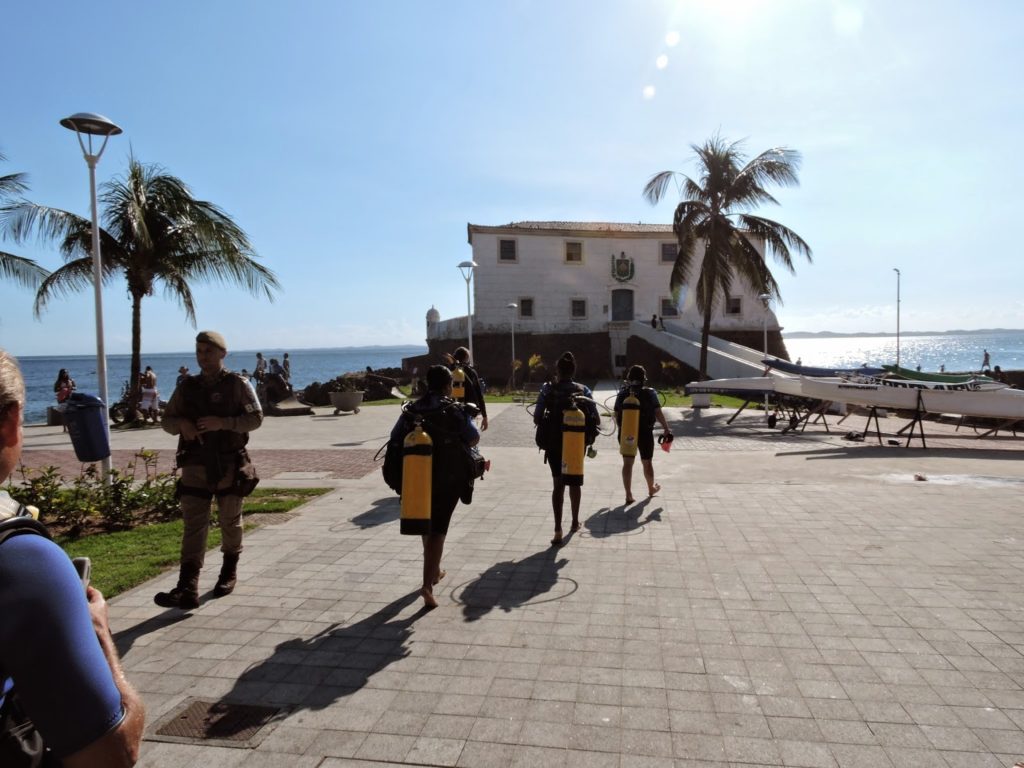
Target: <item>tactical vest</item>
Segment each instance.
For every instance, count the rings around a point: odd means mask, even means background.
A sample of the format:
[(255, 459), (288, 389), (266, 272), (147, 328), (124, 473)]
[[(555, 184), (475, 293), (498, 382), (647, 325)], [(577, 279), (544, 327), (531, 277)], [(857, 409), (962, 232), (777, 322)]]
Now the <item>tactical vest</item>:
[[(176, 403), (180, 409), (178, 415), (194, 422), (205, 415), (231, 418), (240, 416), (251, 399), (248, 386), (240, 376), (225, 369), (212, 385), (205, 385), (201, 374), (189, 376), (182, 382)], [(204, 434), (202, 442), (195, 440), (189, 441), (179, 436), (177, 459), (179, 466), (205, 464), (208, 453), (233, 454), (243, 449), (248, 443), (248, 434), (229, 430), (220, 430), (215, 432)]]

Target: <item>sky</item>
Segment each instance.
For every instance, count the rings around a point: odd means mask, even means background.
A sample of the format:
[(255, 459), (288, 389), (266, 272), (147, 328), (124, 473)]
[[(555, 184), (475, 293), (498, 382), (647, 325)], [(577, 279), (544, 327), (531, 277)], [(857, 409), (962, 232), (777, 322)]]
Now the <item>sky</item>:
[[(426, 311), (434, 305), (444, 319), (465, 314), (465, 284), (456, 264), (472, 257), (465, 225), (541, 220), (671, 223), (677, 193), (653, 207), (640, 195), (646, 181), (662, 169), (694, 174), (693, 149), (715, 134), (742, 144), (748, 158), (778, 145), (801, 152), (800, 186), (774, 190), (778, 204), (757, 210), (799, 233), (813, 249), (813, 263), (798, 259), (794, 276), (777, 267), (783, 303), (775, 309), (785, 331), (896, 332), (898, 287), (902, 331), (1024, 327), (1024, 261), (1012, 222), (1022, 205), (1024, 70), (1024, 3), (1013, 0), (533, 0), (419, 2), (392, 0), (246, 0), (76, 3), (10, 3), (4, 10), (5, 95), (0, 110), (0, 173), (28, 173), (28, 200), (89, 216), (88, 172), (75, 138), (58, 120), (76, 112), (100, 112), (125, 130), (110, 141), (96, 171), (99, 184), (124, 173), (130, 153), (186, 181), (196, 196), (219, 205), (249, 234), (261, 261), (283, 286), (272, 303), (227, 285), (195, 285), (198, 327), (221, 330), (235, 349), (424, 344)], [(17, 354), (87, 354), (96, 347), (92, 290), (53, 302), (39, 320), (32, 315), (33, 291), (0, 283), (0, 345)], [(195, 333), (178, 304), (158, 291), (142, 307), (142, 352), (188, 351)], [(130, 304), (122, 281), (103, 290), (106, 352), (130, 352)], [(6, 241), (0, 249), (35, 259), (50, 270), (63, 263), (51, 243)]]

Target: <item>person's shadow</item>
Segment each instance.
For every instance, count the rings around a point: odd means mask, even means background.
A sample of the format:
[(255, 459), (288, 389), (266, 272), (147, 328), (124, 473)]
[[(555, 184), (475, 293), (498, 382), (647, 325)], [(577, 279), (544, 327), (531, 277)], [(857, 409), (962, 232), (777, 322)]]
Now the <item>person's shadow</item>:
[(659, 506), (649, 512), (644, 517), (644, 511), (653, 502), (653, 497), (648, 497), (628, 509), (625, 504), (610, 508), (603, 508), (585, 520), (584, 525), (591, 537), (602, 538), (614, 535), (632, 533), (638, 530), (648, 523), (660, 521), (663, 508)]
[[(495, 608), (499, 608), (506, 612), (525, 604), (552, 590), (559, 578), (559, 572), (569, 561), (565, 558), (557, 559), (560, 549), (548, 548), (519, 561), (506, 561), (493, 565), (463, 588), (460, 594), (458, 588), (456, 599), (463, 604), (464, 620), (468, 622), (476, 621)], [(570, 593), (577, 588), (575, 583)]]
[(139, 639), (150, 633), (170, 626), (190, 617), (190, 612), (173, 609), (167, 609), (161, 613), (140, 623), (112, 634), (113, 639), (119, 656), (123, 658)]
[(351, 518), (351, 522), (363, 530), (397, 520), (400, 518), (401, 503), (398, 495), (377, 500), (371, 503), (373, 508)]
[[(293, 711), (323, 709), (362, 688), (371, 677), (410, 653), (407, 643), (411, 639), (413, 622), (429, 611), (423, 608), (402, 619), (393, 620), (401, 612), (417, 601), (420, 591), (414, 591), (390, 603), (374, 614), (348, 626), (332, 625), (311, 638), (296, 638), (280, 643), (270, 657), (249, 667), (214, 707), (226, 708), (235, 703), (257, 703), (291, 707)], [(215, 737), (228, 738), (237, 734), (230, 720), (225, 720)]]

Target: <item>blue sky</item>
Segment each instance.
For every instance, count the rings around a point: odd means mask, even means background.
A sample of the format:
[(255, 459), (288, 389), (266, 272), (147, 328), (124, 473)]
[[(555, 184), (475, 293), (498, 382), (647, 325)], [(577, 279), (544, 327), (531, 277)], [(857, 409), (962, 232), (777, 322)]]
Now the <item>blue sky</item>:
[[(27, 172), (32, 200), (88, 215), (88, 174), (76, 141), (57, 121), (80, 110), (105, 114), (125, 130), (109, 144), (98, 170), (99, 182), (123, 172), (129, 152), (186, 180), (198, 197), (220, 204), (250, 235), (263, 263), (276, 272), (284, 288), (273, 304), (218, 285), (197, 288), (198, 326), (222, 329), (234, 349), (423, 343), (425, 312), (434, 304), (445, 318), (465, 314), (465, 285), (455, 265), (470, 257), (465, 224), (497, 225), (520, 219), (670, 223), (676, 198), (652, 208), (640, 195), (647, 178), (663, 169), (693, 172), (691, 147), (715, 133), (744, 142), (749, 155), (782, 144), (803, 153), (800, 187), (778, 191), (779, 206), (759, 211), (799, 232), (814, 249), (814, 264), (798, 263), (795, 277), (779, 273), (784, 303), (777, 313), (788, 331), (895, 331), (896, 267), (901, 268), (902, 330), (1024, 326), (1024, 266), (1014, 225), (1020, 206), (1024, 3), (1007, 0), (728, 0), (534, 0), (422, 2), (205, 2), (12, 3), (4, 10), (6, 77), (0, 133), (1, 173)], [(5, 284), (0, 287), (0, 344), (19, 355), (88, 353), (95, 344), (91, 291), (53, 304), (40, 321), (31, 317), (32, 292)], [(195, 334), (176, 305), (158, 294), (143, 303), (143, 352), (188, 350)], [(121, 284), (104, 290), (107, 352), (129, 352), (129, 302)], [(62, 263), (56, 250), (37, 244), (21, 247), (7, 241), (0, 248), (31, 257), (50, 269)]]

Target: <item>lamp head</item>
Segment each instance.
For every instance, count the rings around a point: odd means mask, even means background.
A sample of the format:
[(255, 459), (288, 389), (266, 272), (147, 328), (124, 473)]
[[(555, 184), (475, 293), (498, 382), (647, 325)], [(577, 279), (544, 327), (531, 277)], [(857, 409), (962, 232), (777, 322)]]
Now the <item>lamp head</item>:
[(68, 129), (80, 133), (105, 137), (117, 135), (122, 133), (122, 129), (104, 116), (93, 113), (77, 113), (61, 120), (59, 124)]

